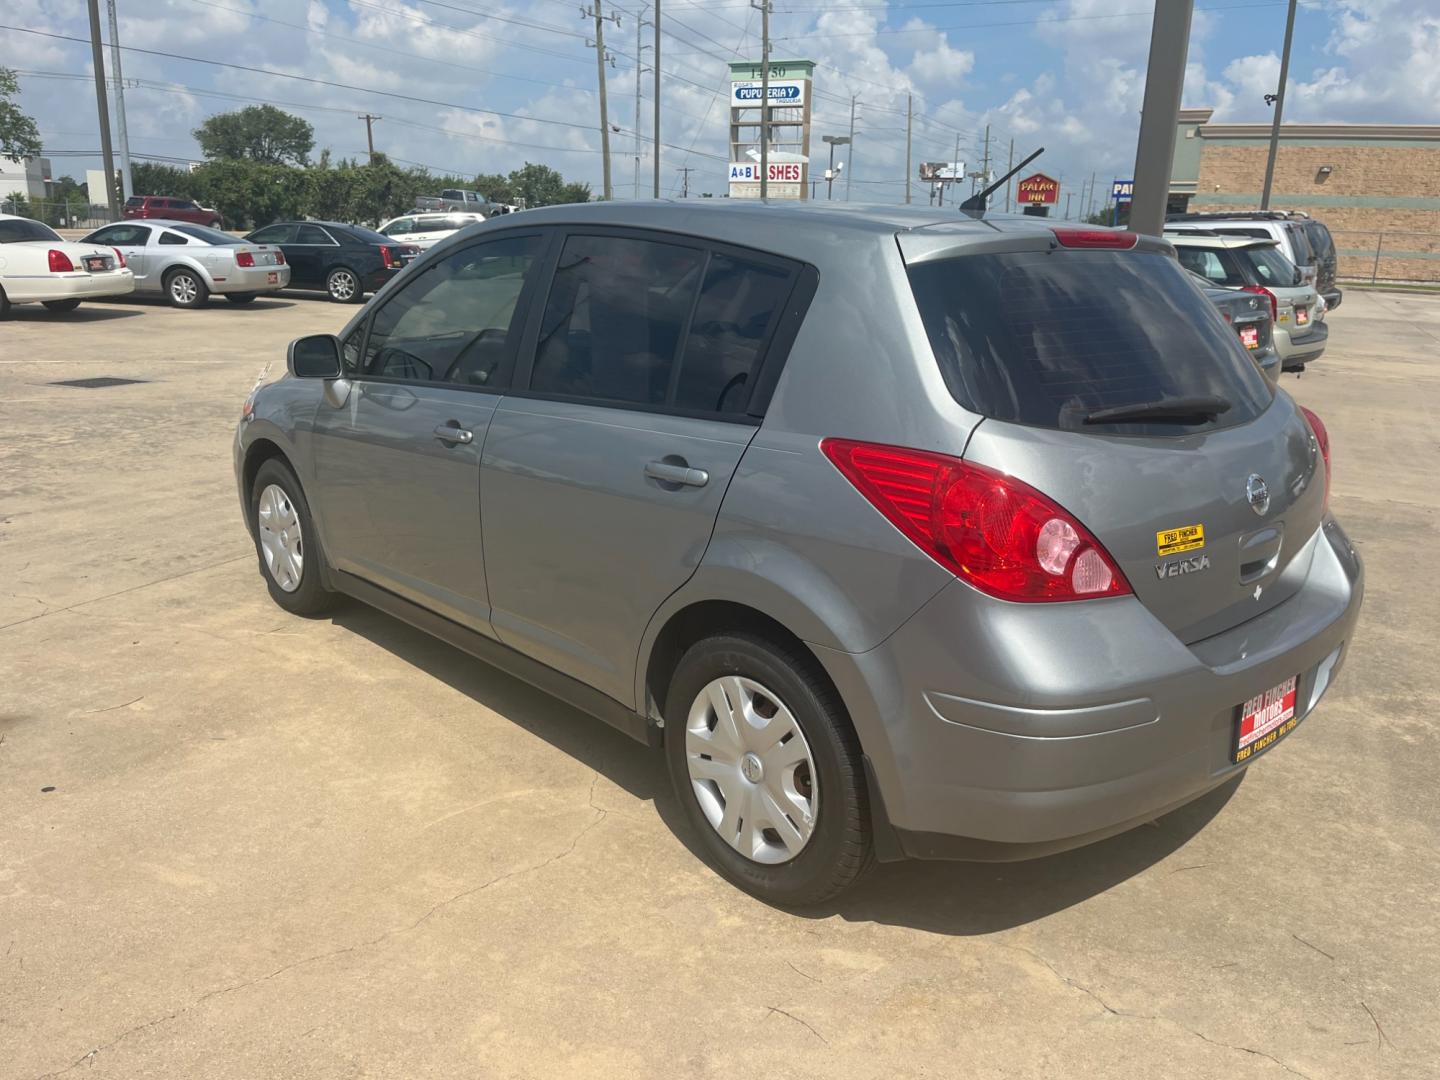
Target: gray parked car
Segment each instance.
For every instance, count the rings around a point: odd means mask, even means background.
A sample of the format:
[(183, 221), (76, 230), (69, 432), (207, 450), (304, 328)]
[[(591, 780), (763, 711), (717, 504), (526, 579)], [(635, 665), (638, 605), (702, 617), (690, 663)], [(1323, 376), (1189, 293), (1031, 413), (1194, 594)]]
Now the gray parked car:
[(1192, 271), (1192, 277), (1233, 330), (1257, 366), (1272, 382), (1277, 380), (1280, 374), (1281, 359), (1274, 342), (1273, 325), (1268, 302), (1251, 292), (1217, 286)]
[(293, 342), (287, 372), (246, 401), (233, 452), (240, 499), (271, 597), (289, 612), (315, 614), (346, 593), (420, 627), (652, 744), (661, 743), (678, 797), (707, 857), (731, 881), (774, 904), (812, 904), (845, 889), (876, 858), (1014, 859), (1070, 848), (1152, 819), (1233, 778), (1307, 717), (1340, 670), (1362, 604), (1362, 563), (1328, 508), (1329, 444), (1323, 425), (1266, 380), (1162, 240), (1017, 216), (972, 221), (932, 211), (720, 202), (563, 205), (485, 223), (441, 243), (410, 265), (338, 334)]
[(163, 295), (174, 307), (195, 308), (204, 306), (211, 294), (224, 295), (231, 303), (246, 304), (263, 294), (278, 292), (289, 284), (291, 271), (279, 246), (255, 244), (207, 226), (180, 221), (146, 219), (113, 223), (88, 234), (84, 242), (107, 245), (121, 253), (134, 275), (136, 295)]

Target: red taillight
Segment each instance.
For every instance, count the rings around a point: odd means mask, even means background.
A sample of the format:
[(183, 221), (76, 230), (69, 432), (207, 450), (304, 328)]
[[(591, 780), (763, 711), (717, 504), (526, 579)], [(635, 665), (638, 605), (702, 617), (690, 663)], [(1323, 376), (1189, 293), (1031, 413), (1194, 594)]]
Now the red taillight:
[(1324, 505), (1328, 507), (1328, 502), (1331, 480), (1331, 463), (1330, 442), (1327, 428), (1317, 415), (1307, 408), (1300, 406), (1299, 408), (1309, 425), (1314, 435), (1319, 448), (1325, 469), (1325, 500)]
[(255, 264), (253, 252), (245, 251), (238, 251), (235, 256), (237, 266), (242, 267), (253, 267)]
[(1278, 303), (1276, 295), (1264, 286), (1256, 285), (1243, 286), (1242, 291), (1266, 297), (1269, 302), (1272, 321), (1278, 321)]
[(126, 268), (127, 264), (122, 251), (117, 248), (113, 248), (118, 261), (118, 268)]
[(399, 261), (395, 253), (391, 247), (382, 245), (380, 249), (382, 256), (383, 264), (386, 269), (392, 269), (399, 265)]
[(275, 265), (285, 265), (286, 261), (282, 250), (278, 248), (274, 251)]
[(820, 447), (833, 464), (885, 518), (940, 565), (983, 592), (1005, 600), (1025, 602), (1076, 600), (1130, 594), (1129, 582), (1099, 542), (1074, 517), (1040, 492), (1002, 473), (943, 454), (839, 439), (824, 439)]
[(59, 273), (65, 273), (74, 272), (74, 266), (71, 260), (64, 252), (51, 248), (48, 253), (48, 264), (50, 272)]
[(1057, 226), (1051, 228), (1061, 246), (1069, 248), (1090, 249), (1131, 249), (1138, 243), (1139, 235), (1125, 230), (1103, 229), (1091, 229)]

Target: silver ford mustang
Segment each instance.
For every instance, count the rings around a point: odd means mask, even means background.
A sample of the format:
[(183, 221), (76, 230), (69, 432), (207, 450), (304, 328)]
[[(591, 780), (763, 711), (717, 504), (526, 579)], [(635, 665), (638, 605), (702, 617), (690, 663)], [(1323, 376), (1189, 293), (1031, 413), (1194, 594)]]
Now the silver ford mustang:
[(136, 294), (163, 295), (174, 307), (189, 308), (202, 307), (213, 293), (224, 295), (231, 303), (244, 304), (263, 294), (276, 292), (288, 286), (291, 271), (279, 246), (253, 244), (216, 229), (188, 222), (157, 219), (128, 220), (105, 226), (88, 235), (84, 242), (107, 245), (120, 253), (134, 276)]
[(677, 795), (706, 855), (729, 880), (774, 904), (811, 904), (845, 889), (877, 858), (1015, 859), (1074, 847), (1151, 819), (1232, 779), (1309, 718), (1340, 670), (1362, 606), (1363, 566), (1328, 505), (1330, 446), (1324, 424), (1266, 378), (1163, 240), (1024, 217), (961, 218), (940, 210), (695, 202), (563, 205), (487, 222), (437, 245), (398, 275), (339, 333), (293, 342), (287, 375), (247, 399), (234, 447), (239, 496), (270, 596), (287, 611), (314, 615), (346, 593), (420, 627), (663, 750)]

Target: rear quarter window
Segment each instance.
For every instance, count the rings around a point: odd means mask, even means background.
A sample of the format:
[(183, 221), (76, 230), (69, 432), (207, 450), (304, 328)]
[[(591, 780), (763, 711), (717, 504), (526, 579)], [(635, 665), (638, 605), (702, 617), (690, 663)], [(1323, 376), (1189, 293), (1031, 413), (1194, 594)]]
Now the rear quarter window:
[[(1260, 415), (1274, 395), (1232, 331), (1176, 261), (1160, 253), (1054, 250), (964, 256), (912, 266), (908, 274), (934, 353), (951, 393), (961, 405), (982, 416), (1036, 427), (1127, 434), (1174, 434), (1233, 426)], [(1188, 424), (1141, 422), (1085, 424), (1086, 415), (1100, 409), (1146, 403), (1166, 398), (1214, 395), (1226, 399), (1232, 407), (1213, 420)]]

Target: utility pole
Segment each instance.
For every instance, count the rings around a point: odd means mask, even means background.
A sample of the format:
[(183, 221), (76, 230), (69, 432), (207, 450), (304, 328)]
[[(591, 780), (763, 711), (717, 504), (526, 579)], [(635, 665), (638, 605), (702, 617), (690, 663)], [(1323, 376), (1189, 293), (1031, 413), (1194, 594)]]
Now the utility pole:
[(984, 147), (980, 180), (980, 188), (988, 187), (989, 182), (988, 178), (989, 168), (990, 126), (988, 123), (985, 130)]
[(1074, 192), (1066, 192), (1066, 199), (1065, 220), (1070, 220), (1071, 202)]
[(1095, 192), (1095, 181), (1096, 175), (1093, 170), (1089, 182), (1088, 192), (1086, 197), (1085, 214), (1087, 221), (1093, 212), (1092, 208)]
[(373, 123), (384, 118), (377, 115), (372, 115), (367, 113), (357, 117), (365, 122), (367, 131), (367, 138), (369, 162), (372, 166), (375, 162), (375, 151), (373, 137)]
[[(1006, 181), (1006, 196), (1005, 211), (1007, 214), (1011, 212), (1011, 203), (1012, 180)], [(1012, 137), (1009, 146), (1009, 155), (1007, 172), (1013, 172), (1014, 168), (1014, 141)]]
[(845, 166), (846, 176), (845, 202), (850, 201), (851, 184), (853, 177), (853, 149), (855, 118), (855, 111), (857, 99), (857, 95), (851, 95), (851, 102), (849, 134), (847, 140), (849, 148), (847, 152), (847, 161)]
[(688, 175), (690, 171), (693, 171), (691, 167), (686, 166), (675, 169), (682, 173), (682, 198), (688, 198)]
[(1129, 228), (1135, 232), (1157, 236), (1162, 233), (1168, 201), (1168, 193), (1194, 4), (1193, 0), (1168, 0), (1155, 6), (1134, 173), (1134, 185)]
[(655, 11), (654, 18), (653, 71), (654, 78), (653, 95), (652, 153), (653, 157), (653, 198), (660, 198), (661, 138), (661, 0), (654, 0)]
[(599, 101), (602, 162), (602, 180), (603, 200), (613, 200), (607, 93), (605, 67), (607, 62), (613, 64), (613, 56), (606, 53), (603, 38), (603, 23), (607, 19), (620, 26), (619, 15), (604, 15), (602, 11), (602, 0), (593, 0), (593, 8), (581, 8), (582, 15), (594, 18), (595, 36), (593, 41), (587, 41), (587, 45), (591, 45), (596, 49)]
[(751, 6), (759, 8), (762, 14), (762, 98), (760, 108), (760, 163), (761, 167), (760, 188), (760, 198), (764, 201), (768, 196), (768, 174), (770, 131), (770, 105), (769, 98), (770, 56), (771, 45), (769, 27), (769, 19), (773, 6), (770, 0), (751, 0)]
[(119, 219), (120, 211), (115, 189), (115, 168), (111, 142), (105, 79), (105, 74), (98, 0), (88, 0), (89, 18), (91, 35), (92, 55), (99, 121), (106, 194), (109, 212), (112, 219)]
[(905, 202), (908, 206), (911, 202), (912, 143), (913, 109), (913, 94), (907, 94), (906, 160), (905, 169)]
[(640, 191), (639, 183), (640, 165), (642, 153), (641, 118), (641, 76), (647, 69), (642, 62), (644, 50), (651, 47), (643, 43), (642, 36), (643, 27), (650, 24), (644, 17), (645, 8), (649, 5), (642, 4), (636, 19), (636, 40), (635, 101), (633, 134), (634, 168), (632, 189), (634, 198), (638, 199)]
[[(959, 183), (964, 181), (963, 169), (960, 177), (954, 177), (954, 166), (960, 164), (959, 154), (960, 150), (960, 136), (957, 132), (954, 154), (952, 160), (952, 183)], [(955, 200), (957, 204), (961, 201), (959, 195), (955, 193)], [(942, 184), (941, 204), (943, 205), (943, 186)]]
[[(1274, 99), (1274, 110), (1260, 210), (1269, 210), (1281, 126), (1296, 10), (1296, 0), (1290, 0), (1287, 16), (1278, 86)], [(1132, 222), (1134, 214), (1134, 205), (1132, 201)]]
[(116, 0), (107, 0), (115, 99), (117, 130), (121, 162), (121, 198), (126, 201), (134, 193), (128, 141), (128, 130), (123, 90), (123, 79), (116, 7)]

